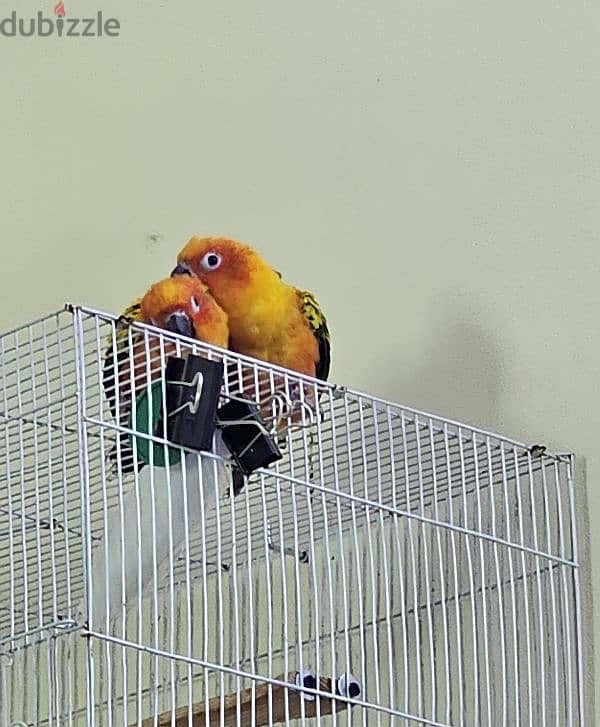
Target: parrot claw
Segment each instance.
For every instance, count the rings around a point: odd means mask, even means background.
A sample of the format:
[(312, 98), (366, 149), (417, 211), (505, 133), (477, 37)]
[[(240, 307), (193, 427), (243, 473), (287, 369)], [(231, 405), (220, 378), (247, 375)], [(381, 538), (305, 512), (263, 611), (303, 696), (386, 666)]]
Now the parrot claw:
[(343, 398), (346, 396), (347, 392), (347, 387), (343, 386), (339, 386), (335, 385), (332, 392), (334, 399), (338, 399)]
[(532, 458), (541, 458), (546, 450), (546, 446), (537, 444), (533, 444), (528, 450)]
[(118, 317), (116, 322), (117, 326), (122, 326), (127, 327), (131, 326), (134, 322), (134, 320), (131, 316), (123, 314)]

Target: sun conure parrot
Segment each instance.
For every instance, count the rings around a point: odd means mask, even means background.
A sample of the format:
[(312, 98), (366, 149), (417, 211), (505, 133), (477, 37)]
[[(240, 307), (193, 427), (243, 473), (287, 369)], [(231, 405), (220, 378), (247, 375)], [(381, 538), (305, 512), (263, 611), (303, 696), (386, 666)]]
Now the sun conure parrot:
[[(151, 286), (144, 296), (128, 307), (116, 326), (116, 352), (111, 338), (109, 348), (105, 356), (103, 384), (113, 417), (123, 426), (130, 426), (129, 420), (132, 404), (132, 388), (136, 397), (147, 384), (159, 379), (162, 374), (162, 363), (160, 349), (160, 340), (156, 337), (145, 338), (141, 332), (129, 331), (129, 321), (138, 321), (225, 348), (228, 342), (228, 325), (226, 313), (221, 309), (200, 280), (188, 277), (169, 277)], [(133, 454), (130, 447), (128, 434), (121, 433), (121, 472), (133, 472)], [(163, 341), (164, 357), (175, 354), (175, 343)], [(108, 455), (114, 466), (118, 464), (117, 445)], [(115, 377), (119, 384), (115, 388)]]
[(219, 237), (192, 237), (181, 251), (173, 275), (193, 274), (206, 284), (217, 302), (229, 316), (229, 346), (233, 351), (324, 380), (328, 377), (330, 366), (330, 337), (325, 316), (315, 298), (310, 292), (298, 289), (285, 283), (280, 275), (252, 247), (230, 239)]
[[(325, 316), (313, 294), (290, 285), (252, 247), (231, 239), (220, 237), (192, 237), (180, 252), (173, 276), (195, 275), (207, 285), (212, 295), (229, 317), (229, 348), (234, 351), (326, 381), (330, 368), (330, 336)], [(260, 402), (268, 402), (272, 393), (285, 391), (285, 379), (277, 373), (272, 377), (261, 371), (255, 379), (248, 370), (241, 383), (244, 392)], [(288, 399), (293, 408), (301, 400), (316, 414), (315, 388), (293, 384), (290, 388)], [(306, 421), (301, 407), (287, 417), (287, 421), (295, 424)], [(285, 446), (285, 419), (278, 424), (281, 445)], [(268, 416), (269, 405), (260, 408), (264, 416)]]

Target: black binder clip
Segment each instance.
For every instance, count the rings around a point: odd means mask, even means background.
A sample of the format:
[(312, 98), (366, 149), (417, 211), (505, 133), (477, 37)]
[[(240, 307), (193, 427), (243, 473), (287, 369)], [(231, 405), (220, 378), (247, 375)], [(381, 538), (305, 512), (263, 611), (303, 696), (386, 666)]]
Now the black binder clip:
[(244, 475), (249, 475), (258, 468), (265, 467), (278, 460), (282, 459), (282, 455), (274, 439), (268, 432), (264, 422), (255, 403), (242, 394), (238, 394), (217, 410), (217, 424), (222, 430), (222, 439), (230, 451), (235, 462)]
[(172, 357), (168, 360), (165, 373), (166, 384), (167, 439), (175, 444), (195, 450), (210, 450), (216, 423), (216, 411), (224, 374), (222, 362), (209, 360), (195, 355), (190, 355), (185, 358)]

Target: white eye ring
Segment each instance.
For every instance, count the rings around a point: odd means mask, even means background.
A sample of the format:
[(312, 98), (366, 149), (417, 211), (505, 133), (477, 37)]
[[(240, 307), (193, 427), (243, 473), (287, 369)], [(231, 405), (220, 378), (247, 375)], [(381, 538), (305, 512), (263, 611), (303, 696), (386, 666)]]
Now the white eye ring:
[[(315, 674), (309, 670), (306, 669), (302, 672), (296, 674), (296, 685), (300, 688), (307, 687), (313, 689), (317, 689), (319, 685)], [(316, 695), (310, 693), (302, 692), (301, 693), (302, 698), (307, 701), (315, 701)]]
[(192, 312), (196, 315), (199, 311), (201, 306), (198, 300), (195, 296), (192, 296), (190, 300), (191, 308)]
[(339, 696), (347, 697), (353, 699), (358, 699), (362, 693), (362, 686), (360, 681), (351, 673), (344, 673), (339, 678), (337, 682), (337, 688)]
[(201, 265), (204, 270), (209, 271), (214, 271), (221, 265), (222, 261), (222, 257), (218, 254), (214, 252), (207, 252), (203, 257), (201, 261)]

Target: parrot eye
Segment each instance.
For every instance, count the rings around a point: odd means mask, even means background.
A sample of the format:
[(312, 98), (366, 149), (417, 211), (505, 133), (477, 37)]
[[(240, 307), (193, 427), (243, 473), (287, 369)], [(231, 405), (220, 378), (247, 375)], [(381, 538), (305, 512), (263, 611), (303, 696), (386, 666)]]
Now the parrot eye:
[(192, 296), (190, 300), (192, 312), (196, 315), (199, 311), (201, 306), (198, 300), (195, 296)]
[(201, 266), (207, 271), (213, 271), (217, 269), (221, 264), (222, 260), (221, 256), (213, 252), (209, 252), (204, 255), (201, 261)]

